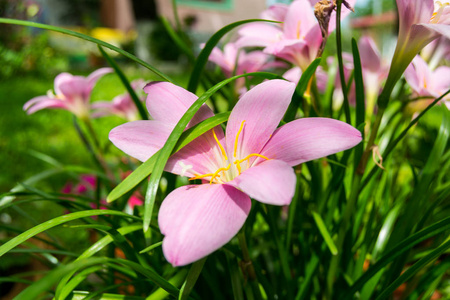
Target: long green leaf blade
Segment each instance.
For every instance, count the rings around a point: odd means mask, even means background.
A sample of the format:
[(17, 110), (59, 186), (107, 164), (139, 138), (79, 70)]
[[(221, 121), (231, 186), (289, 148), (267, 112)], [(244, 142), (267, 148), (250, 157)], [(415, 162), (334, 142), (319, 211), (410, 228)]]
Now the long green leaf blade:
[(0, 257), (18, 245), (22, 243), (28, 239), (42, 232), (54, 227), (70, 221), (82, 218), (94, 216), (105, 215), (115, 215), (129, 218), (140, 219), (130, 215), (119, 211), (109, 210), (90, 210), (88, 211), (82, 211), (69, 214), (55, 218), (40, 224), (26, 231), (10, 240), (6, 243), (0, 246)]

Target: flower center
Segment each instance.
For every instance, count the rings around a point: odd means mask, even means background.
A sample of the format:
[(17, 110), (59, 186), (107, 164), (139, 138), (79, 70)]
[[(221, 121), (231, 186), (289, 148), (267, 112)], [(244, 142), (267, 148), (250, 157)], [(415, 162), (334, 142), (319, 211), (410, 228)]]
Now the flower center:
[(431, 20), (430, 18), (430, 23), (434, 23), (435, 24), (439, 22), (440, 18), (442, 15), (445, 8), (450, 5), (450, 2), (446, 2), (442, 3), (441, 1), (435, 1), (435, 11), (432, 15)]
[[(209, 173), (195, 176), (190, 178), (189, 180), (202, 179), (209, 179), (210, 184), (215, 183), (222, 183), (230, 181), (240, 174), (245, 170), (251, 167), (250, 162), (250, 158), (255, 157), (259, 157), (268, 160), (270, 159), (265, 156), (257, 153), (248, 154), (245, 158), (241, 159), (237, 159), (237, 150), (239, 141), (239, 137), (243, 130), (244, 126), (245, 120), (242, 122), (237, 134), (236, 135), (233, 152), (233, 157), (230, 161), (225, 150), (216, 135), (214, 129), (212, 131), (215, 140), (221, 152), (223, 163), (227, 167), (222, 167), (217, 169), (214, 173)], [(241, 166), (246, 160), (247, 162), (246, 166)]]

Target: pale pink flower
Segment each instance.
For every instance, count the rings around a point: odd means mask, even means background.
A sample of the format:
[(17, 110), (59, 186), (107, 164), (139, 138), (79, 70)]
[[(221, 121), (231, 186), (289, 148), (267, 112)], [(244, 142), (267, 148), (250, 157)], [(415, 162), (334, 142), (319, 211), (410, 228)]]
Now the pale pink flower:
[[(407, 82), (413, 91), (413, 95), (416, 97), (430, 97), (429, 99), (425, 99), (415, 104), (424, 104), (419, 106), (427, 105), (435, 98), (437, 98), (447, 91), (450, 87), (450, 67), (446, 66), (441, 66), (432, 71), (426, 62), (419, 55), (414, 58), (412, 62), (405, 71), (404, 75)], [(443, 99), (448, 107), (450, 103), (450, 96), (448, 95)], [(416, 107), (420, 109), (422, 107)]]
[[(214, 252), (232, 239), (243, 225), (249, 213), (251, 204), (250, 197), (264, 203), (283, 206), (290, 203), (295, 191), (296, 179), (292, 166), (350, 148), (362, 141), (360, 132), (346, 123), (326, 118), (306, 118), (293, 121), (277, 129), (290, 102), (295, 89), (295, 84), (281, 80), (271, 80), (258, 85), (243, 95), (232, 110), (227, 124), (226, 133), (218, 126), (197, 138), (170, 158), (164, 170), (180, 175), (203, 180), (205, 184), (184, 186), (176, 189), (166, 197), (161, 206), (158, 219), (160, 229), (165, 236), (163, 242), (163, 251), (166, 258), (173, 266), (186, 265)], [(144, 90), (148, 93), (147, 106), (154, 120), (129, 122), (113, 129), (110, 134), (110, 140), (119, 148), (128, 154), (144, 161), (162, 147), (176, 123), (197, 98), (194, 94), (167, 82), (149, 84)], [(208, 106), (202, 106), (189, 125), (189, 126), (214, 115)]]
[(286, 64), (272, 60), (272, 56), (261, 51), (252, 51), (247, 53), (242, 49), (240, 50), (235, 43), (228, 43), (224, 46), (223, 53), (219, 48), (215, 47), (212, 51), (209, 60), (217, 64), (228, 77), (232, 76), (233, 74), (238, 75), (254, 72), (276, 67), (286, 66)]
[(397, 44), (392, 62), (392, 66), (389, 75), (388, 82), (396, 82), (415, 56), (419, 53), (419, 51), (432, 41), (441, 36), (446, 38), (450, 38), (450, 2), (445, 2), (429, 0), (396, 0), (399, 14), (399, 31)]
[[(129, 93), (125, 91), (125, 93), (115, 97), (112, 101), (99, 101), (92, 103), (92, 108), (94, 111), (91, 116), (95, 118), (111, 115), (116, 115), (128, 121), (134, 121), (139, 119), (139, 114), (138, 110)], [(145, 94), (141, 92), (145, 85), (145, 81), (143, 79), (139, 79), (132, 82), (131, 85), (140, 99), (143, 101), (145, 100)]]
[(29, 114), (31, 114), (42, 109), (63, 109), (71, 112), (81, 118), (85, 118), (89, 116), (90, 103), (89, 103), (92, 90), (96, 82), (105, 74), (113, 72), (112, 68), (102, 68), (95, 71), (86, 77), (80, 76), (75, 76), (68, 73), (61, 73), (55, 78), (54, 85), (54, 90), (55, 94), (50, 90), (46, 96), (38, 96), (26, 102), (23, 108)]
[[(308, 0), (296, 0), (288, 6), (277, 5), (277, 8), (271, 8), (263, 13), (261, 17), (267, 17), (274, 20), (283, 21), (283, 24), (254, 23), (243, 26), (239, 31), (240, 37), (237, 43), (239, 47), (244, 47), (248, 46), (255, 47), (265, 47), (263, 52), (271, 54), (284, 59), (305, 70), (316, 57), (322, 42), (322, 36), (320, 27), (318, 22), (314, 15), (313, 6)], [(329, 27), (330, 32), (335, 29), (335, 14), (333, 14)], [(348, 14), (349, 10), (343, 10), (343, 18)], [(355, 1), (348, 1), (351, 6)]]

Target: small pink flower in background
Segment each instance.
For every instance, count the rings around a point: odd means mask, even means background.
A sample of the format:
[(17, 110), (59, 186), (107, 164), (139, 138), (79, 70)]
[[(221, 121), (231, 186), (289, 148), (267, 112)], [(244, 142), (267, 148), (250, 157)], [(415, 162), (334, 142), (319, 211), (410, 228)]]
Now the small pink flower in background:
[(377, 99), (381, 91), (382, 84), (388, 75), (389, 67), (388, 63), (383, 58), (374, 40), (368, 36), (364, 36), (359, 39), (358, 45), (360, 56), (364, 84), (366, 101), (366, 111), (369, 116), (373, 113)]
[(62, 73), (56, 76), (54, 83), (55, 95), (50, 90), (46, 96), (38, 96), (26, 102), (23, 108), (29, 114), (35, 113), (35, 112), (45, 108), (52, 109), (63, 109), (71, 112), (80, 118), (87, 118), (89, 115), (90, 105), (89, 103), (92, 90), (96, 82), (105, 74), (113, 72), (112, 68), (102, 68), (95, 71), (86, 77), (80, 76), (75, 76), (68, 73)]
[[(418, 110), (427, 105), (435, 98), (440, 96), (450, 88), (450, 67), (446, 66), (441, 66), (432, 71), (428, 65), (419, 54), (413, 60), (407, 68), (404, 75), (407, 82), (413, 91), (413, 97), (430, 97), (430, 99), (424, 99), (414, 104), (419, 104)], [(443, 99), (448, 107), (450, 107), (450, 96), (448, 95)]]
[[(240, 47), (265, 47), (264, 52), (284, 59), (305, 70), (316, 57), (322, 42), (322, 36), (320, 27), (318, 22), (314, 15), (313, 6), (309, 0), (296, 0), (288, 6), (279, 5), (264, 12), (261, 17), (267, 17), (272, 20), (283, 21), (283, 24), (253, 23), (242, 27), (239, 31), (240, 37), (236, 43)], [(335, 19), (330, 21), (329, 32), (335, 30)], [(343, 18), (350, 12), (347, 10), (343, 10)], [(354, 4), (355, 0), (349, 2), (350, 6)]]
[[(110, 115), (116, 115), (129, 121), (134, 121), (139, 119), (139, 113), (137, 108), (128, 92), (115, 97), (112, 101), (99, 101), (92, 103), (92, 108), (93, 110), (92, 117), (96, 118), (105, 116)], [(143, 101), (145, 100), (145, 94), (141, 92), (145, 85), (145, 81), (143, 79), (139, 79), (132, 82), (131, 83), (132, 88), (135, 90), (139, 98)]]
[(420, 56), (426, 61), (431, 69), (434, 69), (445, 61), (450, 61), (450, 39), (443, 37), (441, 37), (433, 41), (423, 48), (421, 52), (420, 51)]
[(399, 31), (397, 44), (392, 62), (392, 66), (390, 71), (388, 80), (395, 83), (413, 59), (419, 52), (423, 48), (432, 41), (440, 37), (450, 38), (450, 2), (427, 0), (396, 0), (399, 14)]
[(239, 50), (235, 43), (227, 43), (224, 47), (223, 53), (219, 48), (215, 47), (211, 53), (209, 60), (217, 64), (228, 77), (232, 76), (233, 74), (238, 75), (254, 72), (276, 67), (282, 67), (287, 66), (283, 62), (271, 61), (271, 56), (261, 51), (254, 51), (247, 53), (243, 50)]
[[(170, 193), (162, 203), (158, 220), (161, 231), (165, 236), (163, 242), (163, 251), (167, 260), (174, 266), (186, 265), (208, 255), (221, 247), (232, 239), (243, 225), (249, 213), (251, 204), (250, 197), (263, 203), (278, 205), (289, 205), (294, 194), (296, 179), (292, 166), (351, 148), (361, 141), (361, 133), (348, 124), (333, 119), (321, 118), (306, 118), (293, 121), (277, 129), (279, 123), (288, 107), (295, 89), (295, 84), (281, 80), (271, 80), (258, 85), (243, 95), (232, 110), (227, 124), (226, 133), (218, 126), (197, 138), (170, 158), (165, 169), (176, 174), (202, 180), (204, 184), (183, 186)], [(115, 128), (110, 132), (110, 140), (120, 149), (130, 155), (144, 161), (150, 157), (163, 146), (176, 123), (197, 98), (194, 94), (167, 82), (149, 84), (145, 89), (148, 94), (147, 107), (154, 120), (130, 122)], [(197, 113), (188, 127), (214, 115), (205, 104)]]
[(129, 198), (128, 203), (128, 208), (129, 206), (131, 210), (133, 210), (135, 206), (142, 206), (144, 202), (143, 203), (142, 196), (137, 192), (136, 192)]

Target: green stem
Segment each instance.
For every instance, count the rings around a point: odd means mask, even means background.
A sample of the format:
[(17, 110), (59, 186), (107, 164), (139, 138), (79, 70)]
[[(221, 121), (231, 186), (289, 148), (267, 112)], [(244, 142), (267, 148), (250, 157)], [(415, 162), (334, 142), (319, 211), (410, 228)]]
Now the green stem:
[(347, 124), (351, 124), (351, 118), (349, 102), (348, 98), (347, 89), (345, 81), (345, 77), (344, 70), (342, 54), (342, 48), (341, 27), (340, 22), (341, 16), (341, 12), (342, 0), (338, 0), (336, 6), (336, 37), (337, 53), (339, 68), (340, 79), (341, 83), (344, 100), (344, 110)]
[(243, 257), (242, 264), (242, 270), (244, 274), (244, 278), (246, 275), (248, 279), (252, 288), (254, 295), (256, 299), (263, 299), (259, 287), (259, 285), (254, 267), (250, 257), (246, 241), (245, 232), (244, 230), (240, 230), (242, 231), (237, 234)]

